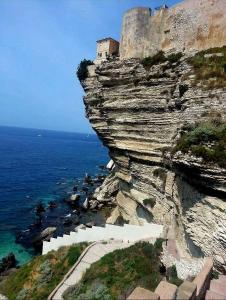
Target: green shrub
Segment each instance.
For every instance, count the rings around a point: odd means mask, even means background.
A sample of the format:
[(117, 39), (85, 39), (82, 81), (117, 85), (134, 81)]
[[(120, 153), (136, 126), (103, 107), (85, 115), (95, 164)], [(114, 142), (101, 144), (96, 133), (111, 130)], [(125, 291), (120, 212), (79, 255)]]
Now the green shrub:
[(93, 65), (93, 62), (89, 60), (84, 59), (84, 60), (81, 61), (77, 69), (77, 76), (79, 80), (80, 81), (84, 81), (88, 76), (88, 68), (86, 68), (90, 65)]
[(149, 68), (153, 66), (154, 65), (156, 65), (162, 63), (166, 61), (166, 58), (163, 51), (159, 51), (158, 53), (153, 56), (150, 57), (150, 56), (143, 59), (142, 60), (141, 62), (142, 64), (145, 68)]
[(16, 300), (25, 300), (27, 297), (29, 293), (29, 290), (27, 288), (23, 288), (18, 294), (16, 298)]
[(68, 247), (62, 247), (57, 251), (53, 251), (47, 254), (48, 255), (38, 256), (22, 267), (13, 273), (9, 275), (5, 281), (1, 282), (0, 287), (0, 291), (10, 299), (8, 300), (42, 300), (47, 299), (49, 295), (52, 291), (62, 279), (71, 267), (77, 260), (81, 253), (87, 245), (87, 243), (83, 243)]
[(213, 270), (211, 276), (212, 279), (219, 279), (219, 273), (215, 270)]
[(183, 53), (181, 52), (177, 52), (179, 53), (173, 53), (167, 56), (167, 59), (170, 63), (171, 64), (179, 62), (179, 61), (183, 55)]
[(215, 119), (197, 124), (193, 127), (187, 128), (187, 132), (184, 132), (172, 152), (174, 153), (180, 151), (183, 153), (187, 153), (189, 150), (194, 156), (202, 157), (205, 162), (211, 162), (217, 164), (221, 167), (226, 168), (226, 122), (222, 123), (221, 122), (219, 117), (216, 122), (216, 119)]
[[(199, 52), (194, 56), (187, 61), (193, 66), (195, 75), (196, 75), (196, 80), (195, 84), (202, 82), (204, 86), (208, 89), (217, 88), (221, 88), (226, 87), (226, 75), (224, 67), (226, 63), (226, 46), (219, 48), (214, 48)], [(220, 57), (216, 56), (209, 57), (209, 58), (204, 56), (207, 54), (212, 54), (215, 53), (223, 53), (223, 56)], [(216, 80), (211, 80), (214, 78)]]
[(146, 206), (150, 206), (152, 208), (155, 206), (156, 202), (157, 201), (153, 198), (147, 198), (149, 199), (144, 199), (143, 204)]
[(77, 299), (89, 299), (95, 300), (104, 299), (109, 300), (126, 299), (129, 293), (137, 286), (141, 286), (154, 291), (161, 280), (162, 277), (159, 271), (160, 260), (159, 255), (161, 241), (157, 241), (154, 246), (146, 242), (140, 242), (128, 248), (117, 250), (106, 255), (92, 265), (85, 273), (81, 282), (73, 288), (67, 291), (64, 295), (64, 299), (68, 300)]
[(174, 264), (172, 267), (167, 270), (168, 276), (169, 279), (167, 280), (171, 283), (177, 286), (180, 286), (183, 282), (183, 280), (179, 279), (177, 275), (177, 272), (176, 267)]
[(160, 238), (158, 238), (155, 242), (154, 246), (155, 248), (155, 249), (159, 255), (160, 255), (163, 250), (162, 243), (163, 245), (164, 239)]
[[(163, 51), (159, 51), (159, 52), (152, 56), (147, 57), (141, 60), (142, 65), (146, 68), (149, 68), (155, 65), (166, 62), (167, 61), (169, 62), (169, 66), (166, 66), (167, 67), (163, 68), (163, 72), (170, 66), (171, 68), (173, 63), (178, 63), (180, 59), (183, 55), (181, 52), (171, 54), (167, 56), (166, 57)], [(151, 77), (149, 77), (149, 79), (154, 78), (161, 78), (166, 76), (168, 77), (169, 75), (165, 73), (161, 74), (156, 73), (156, 74)]]

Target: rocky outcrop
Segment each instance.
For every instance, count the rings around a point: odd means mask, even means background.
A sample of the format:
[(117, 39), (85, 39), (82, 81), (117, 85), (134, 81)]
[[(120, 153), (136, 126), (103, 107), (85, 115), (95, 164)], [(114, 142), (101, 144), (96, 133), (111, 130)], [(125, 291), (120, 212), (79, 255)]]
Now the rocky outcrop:
[(192, 67), (187, 62), (186, 57), (182, 57), (179, 63), (170, 64), (168, 61), (145, 70), (139, 59), (131, 59), (122, 61), (116, 60), (89, 67), (89, 76), (82, 84), (86, 94), (84, 100), (87, 116), (104, 145), (108, 147), (110, 155), (115, 162), (114, 175), (118, 180), (119, 190), (115, 196), (117, 206), (108, 221), (115, 223), (120, 217), (130, 224), (141, 224), (152, 221), (159, 223), (173, 226), (181, 251), (198, 257), (203, 255), (214, 256), (215, 265), (222, 265), (226, 259), (226, 185), (225, 181), (226, 171), (216, 165), (206, 164), (201, 159), (179, 153), (172, 155), (170, 150), (175, 144), (183, 127), (203, 119), (211, 111), (217, 111), (221, 113), (223, 120), (226, 116), (226, 89), (207, 90), (202, 88), (201, 84), (195, 85)]

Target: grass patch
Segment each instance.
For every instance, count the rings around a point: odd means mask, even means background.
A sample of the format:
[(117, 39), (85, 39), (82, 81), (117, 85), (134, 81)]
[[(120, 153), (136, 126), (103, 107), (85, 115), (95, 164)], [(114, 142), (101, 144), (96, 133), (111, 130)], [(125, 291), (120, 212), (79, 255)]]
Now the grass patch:
[(76, 73), (78, 78), (80, 82), (85, 80), (88, 76), (88, 67), (89, 65), (93, 65), (94, 63), (92, 61), (84, 59), (84, 60), (81, 61), (77, 69), (77, 72)]
[(159, 51), (159, 52), (155, 54), (156, 55), (150, 57), (150, 56), (145, 58), (141, 60), (142, 65), (146, 68), (149, 68), (153, 66), (154, 65), (156, 65), (162, 63), (166, 61), (166, 58), (163, 51)]
[(222, 122), (218, 119), (212, 119), (212, 120), (204, 122), (199, 123), (189, 128), (187, 128), (187, 132), (183, 133), (180, 139), (178, 140), (177, 144), (173, 150), (173, 153), (180, 151), (183, 153), (187, 153), (190, 151), (194, 156), (202, 157), (205, 162), (215, 163), (221, 167), (226, 168), (226, 122)]
[(183, 282), (183, 280), (179, 279), (177, 275), (177, 272), (176, 267), (174, 264), (172, 267), (167, 270), (168, 276), (168, 282), (169, 282), (177, 286), (180, 286)]
[[(221, 88), (226, 87), (226, 46), (219, 48), (212, 48), (198, 53), (187, 61), (193, 66), (195, 75), (196, 75), (196, 79), (195, 84), (202, 82), (206, 87), (207, 89), (216, 88)], [(217, 53), (221, 53), (224, 55), (220, 57), (217, 56), (205, 57), (206, 54), (214, 54)]]
[(75, 299), (80, 300), (86, 299), (89, 300), (98, 300), (103, 299), (108, 300), (125, 299), (136, 286), (140, 286), (154, 291), (161, 280), (162, 276), (159, 271), (160, 261), (160, 254), (162, 250), (162, 240), (160, 239), (156, 241), (155, 245), (152, 245), (146, 242), (140, 242), (128, 248), (121, 250), (117, 250), (104, 256), (101, 260), (91, 265), (91, 266), (86, 272), (81, 282), (64, 294), (64, 299), (69, 300)]
[[(163, 51), (159, 51), (159, 52), (152, 56), (147, 57), (141, 60), (142, 65), (147, 69), (151, 68), (152, 66), (157, 65), (164, 62), (168, 61), (168, 62), (171, 67), (174, 63), (178, 63), (183, 55), (181, 52), (171, 54), (167, 56), (166, 57)], [(161, 78), (162, 75), (157, 75), (158, 74), (154, 75), (157, 76), (154, 78)]]
[(0, 292), (5, 295), (11, 300), (17, 299), (18, 300), (46, 300), (52, 291), (62, 279), (64, 276), (74, 264), (77, 260), (84, 249), (85, 249), (87, 245), (86, 243), (82, 243), (69, 247), (62, 247), (57, 251), (53, 251), (47, 254), (48, 255), (39, 256), (33, 259), (28, 263), (13, 273), (4, 281), (0, 285)]
[(213, 270), (211, 275), (211, 279), (219, 279), (219, 273), (215, 270)]
[(170, 64), (177, 63), (179, 62), (183, 55), (183, 53), (181, 52), (177, 52), (179, 53), (173, 53), (168, 56), (167, 55), (167, 60), (168, 60)]

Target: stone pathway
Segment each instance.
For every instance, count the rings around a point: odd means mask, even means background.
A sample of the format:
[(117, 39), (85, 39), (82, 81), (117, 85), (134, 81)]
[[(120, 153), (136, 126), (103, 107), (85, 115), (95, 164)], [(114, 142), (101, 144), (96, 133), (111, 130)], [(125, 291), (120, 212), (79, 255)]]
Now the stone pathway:
[(163, 235), (163, 226), (157, 224), (149, 223), (142, 226), (126, 224), (122, 226), (107, 224), (103, 227), (94, 226), (90, 228), (83, 229), (79, 228), (76, 232), (72, 232), (68, 235), (63, 235), (63, 237), (51, 238), (49, 242), (45, 241), (43, 243), (43, 250), (42, 254), (45, 254), (52, 250), (56, 250), (63, 246), (69, 246), (77, 243), (86, 242), (95, 242), (87, 247), (82, 254), (76, 263), (66, 275), (59, 285), (55, 289), (48, 298), (48, 300), (62, 300), (63, 293), (70, 287), (74, 285), (80, 281), (83, 275), (90, 265), (95, 262), (108, 253), (118, 249), (126, 248), (138, 241), (145, 240), (154, 243), (156, 239)]
[[(70, 287), (78, 283), (81, 279), (86, 270), (90, 267), (91, 264), (97, 261), (102, 257), (107, 254), (117, 249), (121, 249), (126, 248), (132, 245), (134, 243), (128, 243), (121, 241), (110, 241), (106, 242), (96, 242), (87, 247), (80, 257), (79, 259), (69, 272), (67, 274), (61, 282), (55, 289), (48, 298), (48, 300), (63, 300), (63, 293)], [(155, 240), (151, 241), (154, 242)]]
[(71, 231), (69, 235), (65, 234), (61, 237), (51, 238), (49, 242), (44, 240), (42, 254), (46, 254), (53, 250), (57, 250), (63, 246), (68, 246), (72, 245), (76, 243), (87, 242), (91, 243), (93, 242), (107, 240), (111, 239), (118, 240), (122, 240), (126, 242), (133, 242), (138, 241), (143, 239), (156, 238), (162, 236), (163, 232), (163, 226), (161, 225), (151, 223), (147, 223), (142, 226), (126, 224), (123, 226), (119, 226), (115, 225), (107, 224), (103, 227), (94, 226), (91, 228), (82, 229), (78, 228), (77, 232), (72, 232)]

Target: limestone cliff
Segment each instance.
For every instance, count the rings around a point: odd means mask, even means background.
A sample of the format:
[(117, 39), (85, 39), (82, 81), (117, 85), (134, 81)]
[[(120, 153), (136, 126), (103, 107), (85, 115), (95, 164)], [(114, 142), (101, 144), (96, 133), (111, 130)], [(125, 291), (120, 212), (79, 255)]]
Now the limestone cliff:
[[(119, 190), (116, 196), (117, 205), (108, 221), (114, 223), (123, 218), (127, 222), (134, 224), (139, 224), (152, 221), (173, 226), (175, 230), (181, 249), (195, 256), (206, 255), (214, 255), (216, 265), (222, 264), (226, 258), (226, 170), (212, 164), (205, 164), (202, 159), (179, 153), (173, 156), (169, 150), (174, 146), (184, 125), (192, 124), (204, 118), (209, 111), (220, 111), (224, 120), (226, 116), (226, 90), (221, 88), (213, 90), (203, 89), (201, 85), (195, 85), (193, 72), (185, 57), (182, 57), (179, 63), (172, 64), (164, 63), (153, 66), (149, 69), (145, 69), (139, 59), (116, 60), (89, 67), (89, 76), (82, 84), (86, 94), (84, 100), (87, 115), (93, 127), (104, 144), (109, 149), (109, 153), (115, 163), (114, 174), (114, 180), (119, 181)], [(181, 86), (186, 86), (186, 92), (181, 93)]]

